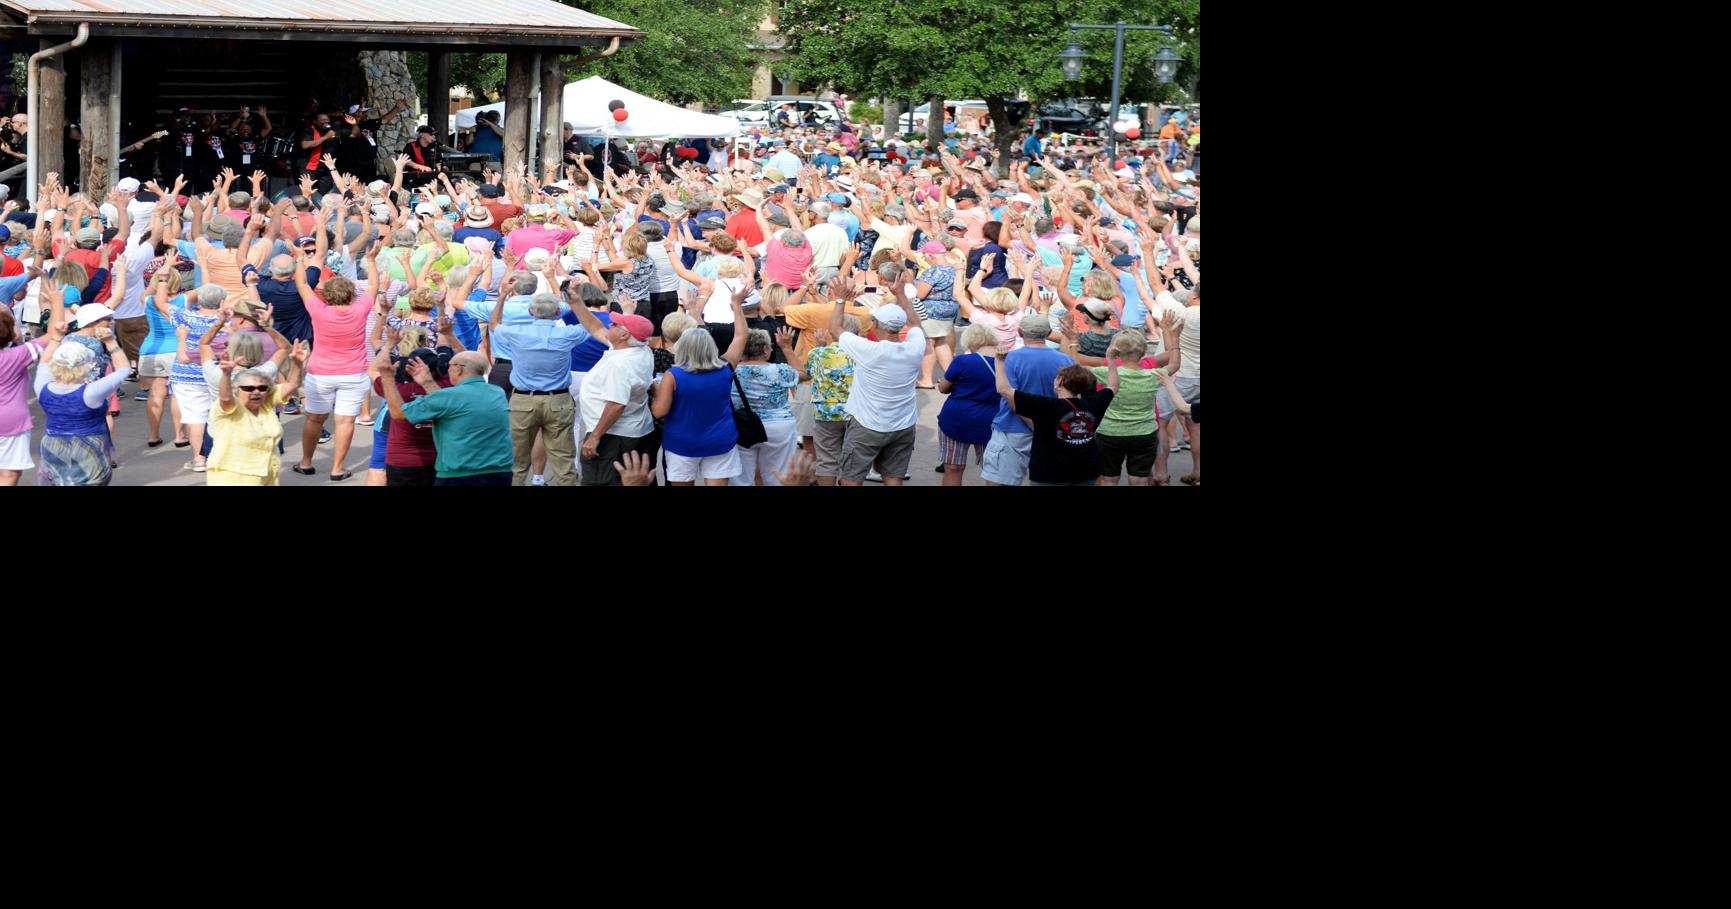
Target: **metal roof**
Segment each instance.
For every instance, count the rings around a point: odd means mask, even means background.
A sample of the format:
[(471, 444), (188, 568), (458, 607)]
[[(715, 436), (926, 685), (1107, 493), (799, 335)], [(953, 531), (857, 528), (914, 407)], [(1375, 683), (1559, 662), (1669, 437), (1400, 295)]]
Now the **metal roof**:
[(21, 14), (31, 26), (91, 24), (94, 29), (102, 24), (133, 29), (182, 26), (295, 31), (431, 33), (572, 34), (635, 36), (643, 33), (631, 26), (548, 0), (287, 0), (0, 0), (0, 6)]

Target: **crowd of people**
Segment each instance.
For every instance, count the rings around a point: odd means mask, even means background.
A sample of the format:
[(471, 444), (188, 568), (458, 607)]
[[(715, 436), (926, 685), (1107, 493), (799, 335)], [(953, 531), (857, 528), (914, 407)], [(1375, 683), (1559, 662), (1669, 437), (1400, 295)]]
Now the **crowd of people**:
[[(276, 129), (266, 110), (187, 118), (169, 135), (159, 180), (122, 179), (105, 199), (87, 198), (48, 173), (33, 206), (8, 198), (0, 250), (0, 486), (36, 469), (41, 485), (105, 485), (117, 478), (112, 422), (128, 398), (144, 404), (151, 448), (173, 441), (210, 485), (277, 485), (281, 467), (312, 477), (317, 447), (329, 444), (333, 483), (364, 473), (368, 485), (902, 485), (907, 479), (920, 410), (935, 407), (943, 485), (962, 485), (971, 460), (988, 485), (1168, 485), (1168, 454), (1188, 447), (1193, 468), (1179, 480), (1200, 486), (1200, 142), (1155, 137), (1120, 144), (1115, 170), (1100, 141), (1026, 135), (1003, 162), (985, 137), (958, 135), (938, 144), (872, 140), (864, 127), (768, 126), (732, 142), (677, 141), (602, 149), (572, 135), (542, 168), (511, 167), (471, 182), (440, 167), (431, 129), (377, 174), (374, 135), (399, 110), (340, 114), (316, 112), (294, 133), (295, 187), (273, 194), (256, 155)], [(348, 459), (355, 431), (374, 433), (366, 468)], [(299, 440), (285, 439), (281, 415), (304, 414)], [(45, 435), (31, 450), (35, 397)]]

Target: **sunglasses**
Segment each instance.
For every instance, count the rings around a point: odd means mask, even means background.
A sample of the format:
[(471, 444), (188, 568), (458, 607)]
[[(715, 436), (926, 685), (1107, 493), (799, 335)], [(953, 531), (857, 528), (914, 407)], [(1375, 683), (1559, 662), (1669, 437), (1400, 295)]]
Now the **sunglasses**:
[(240, 391), (252, 393), (263, 393), (269, 391), (269, 386), (260, 386), (244, 385), (238, 387)]

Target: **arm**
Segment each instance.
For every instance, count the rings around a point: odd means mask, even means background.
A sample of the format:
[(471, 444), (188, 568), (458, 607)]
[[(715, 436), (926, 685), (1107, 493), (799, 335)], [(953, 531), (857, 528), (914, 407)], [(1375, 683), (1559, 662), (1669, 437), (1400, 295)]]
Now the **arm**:
[(261, 104), (258, 110), (258, 113), (263, 123), (263, 126), (259, 133), (260, 138), (268, 137), (274, 128), (265, 106)]
[(810, 377), (803, 362), (795, 358), (793, 331), (787, 328), (781, 328), (776, 335), (776, 343), (781, 350), (788, 365), (795, 370), (801, 381), (809, 381)]
[(222, 413), (232, 413), (236, 405), (236, 401), (231, 384), (232, 360), (225, 357), (221, 364), (218, 392), (218, 402)]
[(306, 341), (298, 341), (293, 345), (292, 357), (287, 364), (287, 372), (279, 381), (276, 387), (276, 396), (279, 401), (286, 400), (299, 388), (305, 373), (305, 363), (310, 354), (310, 347)]
[(734, 315), (734, 335), (728, 348), (723, 353), (723, 358), (731, 365), (737, 365), (742, 358), (749, 330), (743, 310), (740, 298), (737, 294), (730, 301)]
[(651, 414), (657, 419), (665, 418), (671, 410), (675, 395), (675, 377), (670, 371), (663, 374), (654, 387), (651, 405)]
[(452, 348), (454, 354), (464, 352), (468, 349), (454, 333), (454, 319), (442, 316), (438, 320), (437, 336), (443, 341), (445, 346)]
[(1001, 349), (997, 352), (995, 375), (997, 392), (1008, 402), (1012, 412), (1016, 412), (1016, 393), (1009, 381), (1006, 366), (1006, 352)]
[(213, 339), (228, 322), (231, 314), (229, 310), (225, 308), (219, 312), (219, 317), (200, 337), (198, 343), (201, 364), (210, 364), (216, 360), (212, 346)]

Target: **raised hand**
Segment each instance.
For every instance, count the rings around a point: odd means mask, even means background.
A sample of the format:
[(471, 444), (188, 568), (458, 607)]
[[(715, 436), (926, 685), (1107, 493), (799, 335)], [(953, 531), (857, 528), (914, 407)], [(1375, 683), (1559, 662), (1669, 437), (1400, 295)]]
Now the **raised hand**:
[(114, 336), (112, 329), (106, 326), (99, 326), (94, 329), (94, 336), (100, 340), (105, 341), (113, 338)]
[(402, 171), (410, 160), (408, 156), (403, 154), (399, 154), (391, 160), (397, 171)]
[(794, 487), (803, 487), (808, 486), (815, 480), (815, 452), (801, 451), (788, 461), (787, 470), (775, 473), (783, 486)]
[(795, 336), (793, 331), (789, 328), (783, 327), (778, 330), (776, 334), (776, 339), (777, 345), (787, 351), (791, 351), (795, 343)]
[(622, 461), (616, 461), (613, 466), (619, 472), (623, 486), (651, 486), (656, 467), (654, 461), (642, 452), (629, 451), (622, 454)]
[(293, 360), (304, 368), (306, 362), (310, 356), (311, 351), (311, 347), (309, 342), (305, 340), (298, 340), (293, 343), (290, 356)]

